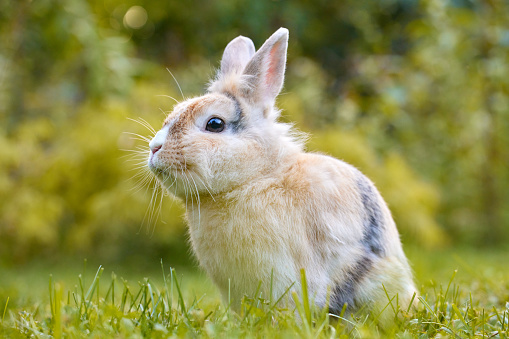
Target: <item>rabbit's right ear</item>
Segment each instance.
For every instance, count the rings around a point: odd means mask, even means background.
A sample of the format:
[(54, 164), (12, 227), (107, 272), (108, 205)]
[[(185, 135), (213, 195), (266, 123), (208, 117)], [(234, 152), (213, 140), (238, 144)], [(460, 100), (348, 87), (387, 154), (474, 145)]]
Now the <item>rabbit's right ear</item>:
[(268, 39), (256, 53), (245, 67), (244, 73), (249, 85), (247, 96), (252, 100), (259, 103), (264, 107), (274, 104), (275, 99), (281, 90), (283, 85), (286, 62), (288, 42), (288, 38), (289, 34), (287, 28), (280, 28)]
[(251, 39), (243, 36), (239, 36), (232, 40), (226, 47), (224, 51), (221, 63), (220, 75), (223, 76), (233, 73), (242, 73), (245, 67), (251, 59), (255, 53), (255, 47)]

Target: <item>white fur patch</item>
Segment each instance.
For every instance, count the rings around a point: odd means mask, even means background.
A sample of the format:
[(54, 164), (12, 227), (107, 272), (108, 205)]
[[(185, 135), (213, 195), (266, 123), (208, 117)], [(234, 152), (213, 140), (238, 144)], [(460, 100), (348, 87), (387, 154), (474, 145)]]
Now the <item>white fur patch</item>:
[(150, 141), (149, 146), (151, 150), (154, 150), (155, 148), (162, 147), (167, 137), (169, 129), (169, 125), (165, 125), (162, 129), (158, 131), (152, 140)]

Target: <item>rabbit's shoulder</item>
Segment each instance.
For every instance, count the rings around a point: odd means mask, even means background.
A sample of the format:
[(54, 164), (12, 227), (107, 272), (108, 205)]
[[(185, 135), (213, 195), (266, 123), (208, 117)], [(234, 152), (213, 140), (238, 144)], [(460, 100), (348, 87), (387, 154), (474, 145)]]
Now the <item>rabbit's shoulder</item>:
[(331, 194), (334, 190), (336, 194), (349, 195), (354, 194), (357, 190), (357, 183), (362, 174), (353, 166), (345, 162), (329, 156), (317, 153), (301, 153), (288, 167), (284, 177), (284, 182), (288, 187), (306, 188), (309, 192), (309, 194), (321, 196), (327, 195), (327, 193)]

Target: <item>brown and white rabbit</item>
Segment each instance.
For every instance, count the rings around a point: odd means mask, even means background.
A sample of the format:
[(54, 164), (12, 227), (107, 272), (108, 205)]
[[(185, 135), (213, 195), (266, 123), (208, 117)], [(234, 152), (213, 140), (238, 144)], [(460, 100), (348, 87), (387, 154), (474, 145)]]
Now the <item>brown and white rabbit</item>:
[(339, 313), (346, 302), (350, 311), (363, 307), (379, 310), (389, 303), (385, 289), (391, 298), (398, 293), (399, 305), (408, 305), (415, 291), (412, 274), (401, 246), (399, 235), (389, 209), (372, 182), (353, 166), (328, 156), (304, 152), (302, 143), (288, 124), (278, 122), (279, 111), (273, 106), (283, 84), (289, 30), (280, 27), (257, 52), (251, 39), (240, 36), (231, 41), (225, 49), (218, 74), (205, 95), (177, 104), (149, 145), (151, 150), (147, 165), (167, 190), (178, 197), (195, 201), (187, 209), (190, 239), (195, 253), (201, 265), (220, 289), (225, 299), (229, 294), (237, 308), (243, 295), (254, 293), (261, 280), (264, 297), (270, 290), (277, 299), (293, 282), (295, 291), (300, 289), (300, 270), (305, 268), (309, 292), (317, 305), (325, 305), (329, 288), (331, 313)]

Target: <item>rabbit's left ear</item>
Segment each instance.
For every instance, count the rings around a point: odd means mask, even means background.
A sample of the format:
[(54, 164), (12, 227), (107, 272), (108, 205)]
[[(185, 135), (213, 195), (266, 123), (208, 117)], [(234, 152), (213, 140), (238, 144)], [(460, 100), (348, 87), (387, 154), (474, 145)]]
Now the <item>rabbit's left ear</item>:
[(270, 37), (256, 53), (249, 63), (245, 66), (244, 73), (249, 84), (248, 96), (255, 102), (259, 102), (264, 106), (273, 104), (283, 85), (286, 61), (289, 31), (285, 28), (280, 28)]
[(221, 62), (220, 74), (224, 76), (233, 73), (241, 73), (244, 69), (246, 65), (251, 59), (255, 53), (255, 48), (253, 43), (251, 39), (242, 36), (238, 36), (238, 37), (232, 40), (225, 48)]

